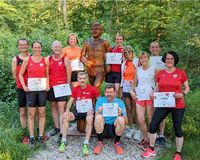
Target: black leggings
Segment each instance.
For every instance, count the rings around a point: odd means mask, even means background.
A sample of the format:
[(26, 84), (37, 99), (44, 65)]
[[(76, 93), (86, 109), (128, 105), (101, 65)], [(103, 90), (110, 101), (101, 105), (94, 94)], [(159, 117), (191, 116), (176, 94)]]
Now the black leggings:
[(185, 108), (178, 109), (172, 108), (156, 108), (153, 115), (149, 128), (149, 132), (152, 134), (154, 134), (159, 130), (159, 126), (160, 124), (165, 118), (169, 113), (171, 113), (173, 122), (173, 125), (176, 137), (180, 138), (183, 137), (182, 126), (182, 121), (185, 109)]

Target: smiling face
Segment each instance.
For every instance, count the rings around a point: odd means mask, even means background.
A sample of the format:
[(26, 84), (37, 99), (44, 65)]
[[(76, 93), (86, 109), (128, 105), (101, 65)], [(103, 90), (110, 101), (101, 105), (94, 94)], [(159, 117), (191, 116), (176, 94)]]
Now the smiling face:
[(139, 58), (139, 61), (142, 66), (144, 66), (148, 64), (149, 60), (148, 56), (146, 54), (142, 54)]
[(19, 40), (18, 43), (18, 48), (19, 52), (28, 52), (28, 48), (29, 46), (27, 41), (25, 40)]
[(167, 54), (166, 57), (165, 62), (165, 66), (168, 68), (173, 68), (175, 63), (175, 59), (171, 54)]
[(123, 36), (119, 35), (121, 36), (116, 36), (115, 41), (115, 42), (118, 47), (122, 47), (123, 45)]
[(55, 42), (52, 44), (52, 48), (51, 48), (54, 54), (58, 55), (62, 53), (62, 46), (60, 42)]
[(125, 58), (129, 61), (132, 61), (133, 59), (133, 55), (134, 57), (133, 52), (134, 51), (126, 50), (125, 49), (124, 54)]
[(150, 46), (150, 51), (153, 56), (159, 56), (161, 51), (161, 50), (160, 46), (158, 42), (152, 42)]
[(81, 74), (83, 75), (78, 75), (78, 82), (79, 82), (81, 87), (84, 88), (87, 84), (87, 82), (88, 78), (86, 74)]
[(102, 32), (102, 28), (100, 24), (94, 24), (91, 29), (91, 31), (93, 38), (99, 38), (101, 36)]
[(70, 46), (75, 46), (77, 43), (77, 37), (74, 35), (70, 35), (68, 42)]
[(114, 88), (106, 88), (104, 94), (106, 98), (107, 98), (109, 102), (112, 102), (113, 101), (115, 96), (115, 92)]
[(41, 55), (42, 49), (42, 47), (40, 43), (36, 42), (33, 44), (32, 50), (34, 55)]

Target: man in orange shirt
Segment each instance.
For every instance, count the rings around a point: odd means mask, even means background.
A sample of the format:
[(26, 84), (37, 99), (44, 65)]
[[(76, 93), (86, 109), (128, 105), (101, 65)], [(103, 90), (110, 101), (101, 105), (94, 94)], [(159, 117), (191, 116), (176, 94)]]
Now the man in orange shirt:
[(108, 53), (110, 49), (109, 42), (100, 38), (100, 37), (102, 33), (102, 27), (100, 23), (97, 22), (93, 24), (91, 28), (92, 38), (86, 39), (83, 45), (82, 56), (82, 62), (87, 66), (87, 70), (89, 77), (90, 84), (93, 85), (100, 91), (101, 85), (104, 79), (105, 75), (105, 55), (107, 51)]

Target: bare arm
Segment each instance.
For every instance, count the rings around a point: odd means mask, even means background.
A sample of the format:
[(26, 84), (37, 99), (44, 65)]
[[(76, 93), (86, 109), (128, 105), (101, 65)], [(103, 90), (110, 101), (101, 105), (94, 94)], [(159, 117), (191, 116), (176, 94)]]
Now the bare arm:
[(47, 81), (45, 82), (47, 82), (46, 87), (46, 91), (50, 90), (49, 89), (49, 56), (45, 58), (46, 68), (46, 77)]
[(15, 80), (16, 80), (16, 71), (17, 61), (15, 56), (12, 60), (12, 75)]
[(83, 46), (81, 54), (81, 61), (85, 64), (87, 64), (87, 58), (85, 57), (87, 52), (87, 47), (88, 45), (86, 41), (83, 43)]
[(185, 94), (189, 93), (190, 89), (188, 82), (188, 80), (183, 83), (184, 87), (184, 89), (183, 94)]
[(28, 64), (28, 56), (25, 60), (24, 58), (19, 74), (19, 78), (23, 88), (25, 92), (26, 92), (30, 91), (26, 85), (24, 79), (23, 75), (24, 75), (26, 69)]
[(67, 74), (67, 83), (70, 84), (71, 84), (71, 62), (70, 61), (66, 56), (64, 61), (65, 61), (66, 72)]

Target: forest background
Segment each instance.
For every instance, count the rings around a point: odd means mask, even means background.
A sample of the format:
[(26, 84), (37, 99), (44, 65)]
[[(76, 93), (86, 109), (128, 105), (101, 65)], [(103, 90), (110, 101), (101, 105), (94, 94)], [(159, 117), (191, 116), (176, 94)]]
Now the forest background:
[[(3, 159), (25, 159), (32, 153), (27, 147), (20, 144), (19, 139), (21, 135), (18, 110), (15, 87), (15, 83), (11, 74), (11, 63), (12, 57), (18, 54), (16, 41), (20, 38), (25, 37), (31, 42), (39, 39), (43, 45), (43, 54), (47, 55), (51, 53), (50, 47), (53, 40), (59, 40), (66, 46), (67, 35), (72, 32), (78, 34), (79, 38), (79, 45), (82, 46), (82, 42), (90, 36), (90, 25), (95, 21), (102, 23), (104, 29), (102, 37), (108, 40), (113, 46), (116, 33), (121, 33), (125, 38), (125, 44), (131, 45), (137, 54), (142, 51), (149, 51), (149, 43), (157, 39), (160, 43), (162, 48), (162, 54), (170, 50), (176, 51), (180, 57), (179, 67), (186, 70), (189, 80), (191, 91), (186, 98), (186, 102), (187, 106), (183, 123), (185, 135), (185, 143), (183, 149), (183, 157), (187, 160), (193, 160), (200, 158), (200, 128), (200, 106), (199, 102), (200, 92), (200, 61), (200, 0), (194, 0), (177, 1), (167, 0), (146, 0), (142, 1), (134, 0), (128, 0), (124, 1), (116, 0), (37, 0), (1, 0), (0, 3), (0, 160)], [(167, 137), (173, 141), (174, 135), (171, 118), (168, 118), (166, 133)], [(174, 149), (174, 142), (172, 146), (164, 151), (160, 159), (166, 159)], [(52, 121), (49, 107), (47, 107), (47, 128), (52, 125)]]

